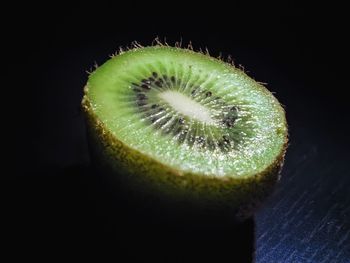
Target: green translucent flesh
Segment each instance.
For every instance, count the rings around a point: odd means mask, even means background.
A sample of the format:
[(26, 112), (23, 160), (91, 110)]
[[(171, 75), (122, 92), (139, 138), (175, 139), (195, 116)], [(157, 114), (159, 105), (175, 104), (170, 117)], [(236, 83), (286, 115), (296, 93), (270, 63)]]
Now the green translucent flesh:
[[(112, 58), (90, 75), (87, 95), (97, 116), (104, 124), (120, 141), (144, 154), (180, 171), (219, 177), (223, 176), (242, 177), (256, 174), (264, 170), (280, 156), (286, 143), (287, 129), (283, 110), (272, 94), (241, 71), (227, 64), (204, 55), (187, 50), (168, 47), (148, 47), (150, 48), (135, 49)], [(234, 105), (240, 107), (240, 113), (232, 129), (227, 128), (227, 132), (237, 133), (241, 142), (228, 152), (214, 151), (199, 147), (196, 143), (192, 146), (178, 143), (171, 134), (165, 135), (156, 130), (149, 121), (142, 116), (136, 105), (130, 99), (134, 94), (131, 83), (138, 83), (144, 78), (151, 76), (152, 71), (181, 79), (185, 86), (189, 83), (199, 85), (219, 96), (230, 105)], [(203, 129), (202, 131), (222, 132), (219, 128)], [(203, 128), (204, 124), (194, 123), (198, 130)], [(182, 93), (189, 94), (190, 90), (185, 88)]]

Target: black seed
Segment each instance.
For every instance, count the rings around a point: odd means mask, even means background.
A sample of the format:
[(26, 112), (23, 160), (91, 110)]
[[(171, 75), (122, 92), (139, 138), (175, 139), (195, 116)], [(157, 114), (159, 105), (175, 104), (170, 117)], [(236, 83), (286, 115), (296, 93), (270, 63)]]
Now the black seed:
[(199, 143), (203, 143), (205, 141), (204, 137), (200, 136), (198, 137), (197, 138), (197, 142)]
[(234, 123), (234, 122), (230, 120), (227, 120), (229, 121), (225, 121), (227, 122), (225, 123), (227, 127), (232, 127)]
[(166, 81), (168, 79), (167, 75), (163, 75), (163, 79)]
[(160, 81), (156, 81), (155, 84), (156, 86), (161, 87), (162, 87), (162, 83)]
[(191, 95), (195, 95), (195, 94), (197, 90), (198, 89), (194, 89), (191, 91)]
[(137, 103), (138, 106), (142, 106), (146, 105), (146, 102), (143, 100), (138, 100)]
[(148, 85), (151, 84), (151, 81), (147, 79), (142, 79), (142, 82)]
[(232, 127), (232, 124), (226, 120), (224, 120), (223, 123), (228, 127)]
[(224, 135), (223, 137), (222, 135), (222, 139), (221, 141), (220, 139), (218, 144), (220, 148), (222, 151), (226, 151), (229, 150), (230, 146), (230, 140), (228, 136)]
[(215, 97), (214, 101), (215, 100), (220, 100), (222, 98), (218, 97)]
[(171, 76), (171, 81), (175, 83), (176, 80), (174, 76)]
[(217, 142), (217, 144), (221, 150), (223, 150), (225, 145), (224, 146), (224, 142), (220, 140)]
[(223, 119), (223, 124), (224, 124), (228, 127), (232, 127), (234, 125), (235, 119), (234, 117), (230, 116), (226, 117)]
[(154, 123), (158, 120), (157, 117), (153, 117), (149, 120), (153, 123)]
[(159, 105), (158, 104), (154, 104), (150, 107), (153, 109), (157, 108)]
[(184, 118), (182, 117), (180, 117), (178, 121), (182, 126), (184, 123)]
[(237, 112), (238, 111), (237, 107), (234, 106), (230, 108), (230, 111), (233, 112)]
[(140, 100), (144, 100), (148, 97), (146, 95), (142, 93), (138, 93), (137, 96), (138, 99)]
[(222, 137), (224, 142), (228, 144), (230, 143), (230, 140), (228, 136), (224, 135)]
[(205, 93), (206, 98), (207, 97), (211, 97), (212, 96), (212, 92), (209, 91)]
[(149, 90), (150, 88), (151, 87), (145, 84), (143, 84), (140, 86), (144, 89)]
[(151, 83), (152, 82), (155, 80), (153, 77), (149, 77), (148, 79)]
[(162, 107), (158, 109), (160, 110), (158, 111), (164, 111), (164, 108)]
[(152, 73), (152, 74), (154, 78), (157, 78), (158, 76), (159, 75), (155, 72)]
[(218, 146), (222, 152), (227, 152), (229, 149), (229, 145), (227, 145), (227, 143), (221, 140), (218, 141)]

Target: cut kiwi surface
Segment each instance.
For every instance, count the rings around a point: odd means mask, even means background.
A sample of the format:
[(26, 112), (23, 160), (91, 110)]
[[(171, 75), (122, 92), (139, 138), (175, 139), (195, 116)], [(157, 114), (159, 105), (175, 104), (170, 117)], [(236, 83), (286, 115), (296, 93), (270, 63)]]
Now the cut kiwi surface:
[(163, 200), (181, 201), (189, 203), (195, 207), (230, 209), (235, 214), (251, 214), (256, 206), (270, 193), (274, 183), (278, 180), (283, 161), (287, 143), (287, 127), (284, 110), (274, 96), (263, 86), (232, 65), (210, 56), (187, 49), (164, 46), (153, 46), (132, 49), (114, 56), (90, 74), (82, 103), (86, 117), (91, 143), (103, 165), (110, 168), (113, 176), (124, 186), (131, 191), (149, 194)]

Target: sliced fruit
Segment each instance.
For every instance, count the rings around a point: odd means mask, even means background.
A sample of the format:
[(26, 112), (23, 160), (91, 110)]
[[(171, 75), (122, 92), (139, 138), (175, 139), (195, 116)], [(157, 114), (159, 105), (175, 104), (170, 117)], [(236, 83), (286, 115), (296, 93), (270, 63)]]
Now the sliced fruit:
[(287, 141), (287, 127), (284, 110), (274, 96), (264, 87), (249, 77), (242, 71), (220, 60), (190, 50), (163, 46), (155, 46), (143, 48), (135, 48), (112, 58), (92, 73), (85, 88), (85, 93), (82, 104), (85, 112), (92, 146), (95, 150), (95, 157), (102, 162), (125, 188), (137, 193), (151, 195), (161, 200), (175, 202), (184, 202), (192, 206), (210, 210), (214, 208), (227, 209), (237, 216), (249, 216), (261, 201), (269, 194), (278, 177), (283, 162)]

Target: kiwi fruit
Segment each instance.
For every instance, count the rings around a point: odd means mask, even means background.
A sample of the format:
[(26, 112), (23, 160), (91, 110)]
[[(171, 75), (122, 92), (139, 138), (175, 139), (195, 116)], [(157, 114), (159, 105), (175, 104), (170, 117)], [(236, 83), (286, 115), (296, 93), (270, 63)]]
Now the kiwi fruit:
[(276, 98), (260, 83), (254, 80), (232, 64), (191, 49), (161, 45), (145, 47), (138, 46), (119, 53), (92, 72), (85, 87), (82, 103), (86, 119), (89, 140), (93, 155), (93, 160), (109, 174), (108, 178), (116, 182), (116, 190), (125, 193), (127, 200), (138, 198), (141, 204), (151, 199), (151, 206), (159, 202), (169, 210), (182, 214), (199, 211), (209, 214), (227, 214), (237, 219), (243, 219), (251, 216), (259, 205), (272, 191), (275, 184), (278, 180), (286, 149), (288, 137), (287, 125), (284, 110)]

